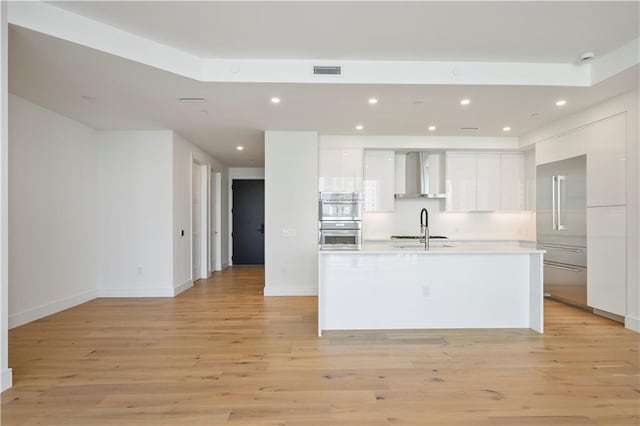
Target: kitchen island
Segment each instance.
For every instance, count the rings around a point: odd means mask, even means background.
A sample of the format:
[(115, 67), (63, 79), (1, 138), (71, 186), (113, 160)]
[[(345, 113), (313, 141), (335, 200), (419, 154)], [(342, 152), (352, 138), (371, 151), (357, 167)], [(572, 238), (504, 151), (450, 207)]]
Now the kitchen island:
[(383, 244), (365, 244), (360, 251), (319, 251), (318, 334), (328, 330), (403, 329), (494, 328), (530, 328), (543, 333), (543, 250), (509, 245), (462, 245), (450, 247), (434, 247), (427, 250), (421, 247), (397, 248)]

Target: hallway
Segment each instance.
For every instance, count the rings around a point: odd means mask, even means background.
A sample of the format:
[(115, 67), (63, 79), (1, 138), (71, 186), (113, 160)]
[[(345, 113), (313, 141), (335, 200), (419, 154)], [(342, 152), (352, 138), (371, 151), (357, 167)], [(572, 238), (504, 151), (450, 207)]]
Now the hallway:
[(14, 388), (2, 394), (2, 425), (102, 425), (350, 425), (426, 424), (431, 425), (637, 425), (639, 420), (638, 335), (616, 323), (546, 300), (546, 334), (539, 335), (529, 330), (450, 330), (327, 333), (317, 338), (316, 297), (263, 297), (264, 271), (263, 267), (231, 267), (204, 280), (175, 298), (98, 299), (10, 331), (10, 365), (13, 369)]

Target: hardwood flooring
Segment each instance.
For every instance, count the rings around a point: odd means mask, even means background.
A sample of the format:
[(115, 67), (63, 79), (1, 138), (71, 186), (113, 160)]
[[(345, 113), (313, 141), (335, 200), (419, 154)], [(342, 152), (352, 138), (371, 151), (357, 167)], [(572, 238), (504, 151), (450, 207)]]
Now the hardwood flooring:
[(2, 394), (1, 425), (81, 425), (85, 426), (136, 425), (437, 425), (508, 426), (559, 425), (638, 425), (640, 421), (639, 335), (611, 321), (547, 300), (544, 336), (528, 330), (445, 330), (366, 332), (333, 332), (317, 338), (316, 297), (262, 297), (264, 270), (259, 267), (235, 267), (216, 274), (173, 299), (99, 299), (10, 331), (10, 365), (13, 369), (14, 388)]

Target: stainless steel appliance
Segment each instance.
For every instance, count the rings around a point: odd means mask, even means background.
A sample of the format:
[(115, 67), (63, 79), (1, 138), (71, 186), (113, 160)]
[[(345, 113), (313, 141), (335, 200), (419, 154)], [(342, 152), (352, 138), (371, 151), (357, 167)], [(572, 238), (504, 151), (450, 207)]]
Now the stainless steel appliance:
[(586, 202), (586, 155), (537, 166), (536, 205), (537, 244), (539, 248), (547, 251), (544, 257), (544, 286), (545, 296), (579, 307), (587, 309), (587, 287)]
[(360, 249), (362, 244), (361, 225), (361, 221), (324, 221), (320, 223), (320, 249), (348, 250), (355, 250)]
[(361, 222), (362, 212), (362, 196), (358, 193), (322, 192), (319, 198), (319, 247), (324, 250), (330, 249), (335, 250), (359, 250), (362, 245), (362, 226)]
[(442, 187), (445, 181), (444, 172), (444, 167), (440, 165), (444, 160), (444, 154), (436, 152), (420, 151), (414, 151), (403, 153), (396, 152), (396, 191), (395, 198), (446, 198), (446, 192)]
[(321, 192), (319, 199), (319, 221), (361, 221), (362, 215), (362, 198), (359, 193), (349, 192)]

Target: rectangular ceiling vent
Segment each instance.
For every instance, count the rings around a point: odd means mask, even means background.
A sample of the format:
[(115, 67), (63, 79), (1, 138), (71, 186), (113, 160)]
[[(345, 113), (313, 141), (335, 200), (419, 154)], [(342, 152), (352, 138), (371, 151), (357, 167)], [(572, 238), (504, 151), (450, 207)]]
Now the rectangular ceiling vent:
[(341, 75), (341, 66), (315, 66), (314, 65), (313, 70), (314, 75)]
[(460, 127), (459, 130), (479, 130), (479, 128), (477, 127)]

